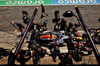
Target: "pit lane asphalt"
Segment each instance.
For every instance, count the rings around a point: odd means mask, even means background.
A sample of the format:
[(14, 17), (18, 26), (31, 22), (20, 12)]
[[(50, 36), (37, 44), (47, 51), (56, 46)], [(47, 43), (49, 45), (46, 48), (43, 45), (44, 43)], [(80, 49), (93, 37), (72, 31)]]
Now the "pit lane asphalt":
[[(45, 18), (40, 19), (41, 13), (41, 6), (0, 6), (0, 16), (4, 16), (1, 18), (0, 19), (0, 30), (3, 31), (1, 30), (8, 31), (14, 31), (15, 29), (6, 19), (8, 19), (10, 21), (20, 22), (21, 23), (25, 26), (27, 26), (23, 23), (22, 16), (22, 11), (27, 11), (29, 13), (30, 17), (31, 17), (36, 7), (39, 7), (39, 9), (36, 16), (34, 20), (34, 24), (35, 23), (43, 22), (44, 20), (48, 20), (48, 22), (47, 26), (48, 30), (53, 30), (54, 22), (53, 24), (52, 19), (54, 19), (54, 14), (55, 10), (59, 10), (60, 14), (60, 18), (63, 18), (63, 16), (62, 16), (65, 11), (70, 10), (77, 15), (76, 12), (75, 8), (74, 6), (76, 5), (54, 5), (50, 6), (48, 5), (43, 6), (45, 7), (45, 10), (48, 15), (49, 16), (43, 17)], [(78, 5), (80, 11), (82, 15), (85, 22), (87, 22), (86, 25), (89, 27), (87, 28), (95, 27), (93, 28), (98, 28), (100, 26), (100, 22), (98, 20), (100, 17), (100, 5)], [(77, 23), (77, 19), (74, 17), (72, 21), (73, 22), (73, 23)], [(66, 18), (66, 19), (68, 23), (71, 22), (71, 19), (73, 18)], [(7, 17), (6, 18), (5, 20), (3, 17)], [(92, 21), (90, 22), (87, 21)], [(80, 27), (79, 29), (81, 29)]]

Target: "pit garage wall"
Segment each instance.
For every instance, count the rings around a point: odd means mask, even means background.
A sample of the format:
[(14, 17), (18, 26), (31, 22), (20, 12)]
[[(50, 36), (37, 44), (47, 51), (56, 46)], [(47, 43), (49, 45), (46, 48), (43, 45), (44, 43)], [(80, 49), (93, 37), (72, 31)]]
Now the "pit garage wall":
[(90, 4), (100, 4), (100, 0), (0, 0), (0, 4), (1, 6), (8, 5), (12, 5), (10, 6), (15, 5), (15, 6), (18, 5), (40, 5), (42, 3), (45, 5), (78, 5), (83, 4), (81, 5)]

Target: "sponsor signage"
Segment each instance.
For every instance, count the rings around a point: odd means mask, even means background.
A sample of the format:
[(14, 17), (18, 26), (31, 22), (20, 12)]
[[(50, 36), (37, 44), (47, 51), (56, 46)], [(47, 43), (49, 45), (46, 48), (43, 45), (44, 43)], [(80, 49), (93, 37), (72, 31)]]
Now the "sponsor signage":
[(100, 4), (100, 0), (51, 0), (51, 4), (59, 5), (63, 5), (72, 4), (70, 5), (75, 4), (73, 5), (82, 4)]
[(0, 5), (40, 5), (42, 2), (44, 5), (49, 4), (50, 5), (51, 4), (51, 0), (0, 0)]
[(0, 5), (40, 5), (42, 3), (45, 5), (71, 5), (69, 4), (73, 5), (84, 4), (100, 4), (100, 0), (0, 0)]

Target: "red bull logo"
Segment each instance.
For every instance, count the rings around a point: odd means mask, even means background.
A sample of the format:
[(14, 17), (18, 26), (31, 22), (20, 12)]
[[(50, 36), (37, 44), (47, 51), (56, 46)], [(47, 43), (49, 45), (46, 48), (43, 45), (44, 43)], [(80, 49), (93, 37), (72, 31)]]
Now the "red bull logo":
[(42, 38), (50, 39), (57, 38), (55, 37), (57, 36), (53, 35), (47, 34), (49, 35), (44, 35), (39, 37)]

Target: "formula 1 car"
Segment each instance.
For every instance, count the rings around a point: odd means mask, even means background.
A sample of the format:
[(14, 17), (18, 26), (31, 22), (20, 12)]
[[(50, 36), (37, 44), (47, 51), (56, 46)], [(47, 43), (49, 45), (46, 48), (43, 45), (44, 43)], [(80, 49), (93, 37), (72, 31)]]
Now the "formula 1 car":
[(49, 46), (47, 47), (54, 46), (55, 46), (57, 39), (58, 41), (57, 45), (63, 44), (65, 40), (70, 39), (70, 37), (66, 35), (64, 35), (60, 32), (54, 31), (49, 31), (51, 32), (47, 32), (45, 33), (36, 35), (36, 41), (37, 41), (41, 44), (39, 45)]

